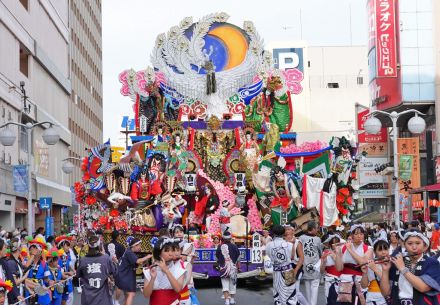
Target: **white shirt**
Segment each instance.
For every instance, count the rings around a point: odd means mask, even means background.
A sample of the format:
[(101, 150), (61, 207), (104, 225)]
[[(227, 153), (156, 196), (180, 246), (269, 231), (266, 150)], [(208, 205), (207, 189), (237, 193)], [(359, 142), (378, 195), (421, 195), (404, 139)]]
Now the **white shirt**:
[[(399, 291), (399, 299), (412, 299), (413, 297), (413, 287), (402, 273), (401, 274), (400, 272), (398, 281)], [(418, 263), (423, 257), (423, 256), (416, 262)]]
[(272, 261), (274, 266), (281, 267), (289, 264), (293, 261), (291, 259), (293, 244), (284, 240), (283, 238), (277, 237), (273, 241), (269, 242), (266, 246), (266, 253)]
[[(357, 263), (353, 257), (351, 255), (348, 250), (345, 250), (344, 254), (343, 252), (342, 260), (344, 264), (352, 264), (357, 265)], [(354, 252), (358, 255), (362, 257), (364, 257), (366, 252), (364, 252), (364, 243), (361, 243), (356, 249), (354, 244), (353, 243)], [(340, 279), (343, 282), (352, 282), (353, 280), (353, 275), (341, 274)], [(356, 281), (360, 281), (362, 276), (356, 276)]]
[[(168, 279), (166, 274), (158, 267), (156, 267), (157, 273), (157, 275), (155, 281), (154, 280), (153, 290), (172, 289), (173, 289), (169, 280)], [(180, 261), (176, 263), (172, 263), (172, 266), (168, 267), (172, 275), (177, 279), (179, 279), (182, 275), (186, 273), (186, 271), (187, 270), (183, 269)], [(144, 275), (146, 280), (149, 281), (151, 280), (151, 276), (150, 269), (144, 269)]]

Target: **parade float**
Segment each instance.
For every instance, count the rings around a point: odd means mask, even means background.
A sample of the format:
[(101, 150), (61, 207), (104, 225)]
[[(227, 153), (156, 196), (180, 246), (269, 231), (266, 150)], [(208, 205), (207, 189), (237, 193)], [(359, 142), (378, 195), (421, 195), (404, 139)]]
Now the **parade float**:
[(142, 237), (144, 251), (149, 252), (159, 230), (181, 224), (188, 230), (188, 240), (194, 243), (197, 255), (194, 271), (207, 276), (218, 276), (214, 266), (217, 241), (225, 229), (230, 230), (236, 244), (240, 247), (242, 264), (240, 277), (258, 276), (263, 269), (263, 247), (260, 233), (272, 225), (296, 222), (300, 225), (314, 218), (323, 226), (337, 225), (348, 221), (353, 207), (352, 171), (356, 161), (354, 144), (344, 138), (329, 139), (329, 143), (313, 142), (296, 145), (296, 133), (291, 130), (294, 118), (295, 96), (301, 92), (302, 72), (296, 69), (283, 71), (273, 68), (272, 53), (264, 50), (262, 40), (252, 22), (246, 21), (241, 28), (227, 22), (228, 14), (216, 13), (204, 17), (195, 23), (189, 16), (165, 33), (158, 35), (150, 59), (152, 66), (140, 71), (126, 70), (119, 75), (122, 95), (130, 97), (135, 118), (136, 134), (131, 137), (131, 146), (125, 151), (111, 145), (109, 141), (91, 149), (82, 164), (83, 179), (75, 184), (75, 197), (81, 208), (80, 224), (83, 229), (117, 230)]

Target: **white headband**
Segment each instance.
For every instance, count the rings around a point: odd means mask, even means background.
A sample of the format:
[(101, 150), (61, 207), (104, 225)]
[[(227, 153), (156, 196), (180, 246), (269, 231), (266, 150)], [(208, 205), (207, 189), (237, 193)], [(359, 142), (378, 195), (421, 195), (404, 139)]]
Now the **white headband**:
[(388, 240), (384, 238), (378, 238), (375, 240), (374, 241), (372, 246), (374, 247), (376, 243), (380, 241), (384, 241), (388, 244), (389, 244)]
[(160, 246), (160, 250), (162, 250), (163, 249), (165, 245), (173, 243), (178, 242), (180, 243), (181, 239), (169, 238), (164, 238), (164, 239), (161, 245)]
[(327, 243), (331, 241), (332, 239), (337, 238), (340, 240), (342, 238), (337, 234), (331, 234), (331, 236), (330, 234), (324, 242), (323, 240), (323, 243)]
[(351, 226), (349, 232), (350, 234), (354, 232), (356, 229), (360, 228), (364, 229), (362, 230), (365, 231), (365, 228), (363, 224), (355, 224)]
[(413, 237), (417, 237), (423, 240), (424, 244), (425, 243), (428, 247), (430, 243), (428, 238), (426, 236), (419, 232), (415, 231), (408, 231), (410, 232), (406, 232), (403, 239), (405, 242), (408, 238)]

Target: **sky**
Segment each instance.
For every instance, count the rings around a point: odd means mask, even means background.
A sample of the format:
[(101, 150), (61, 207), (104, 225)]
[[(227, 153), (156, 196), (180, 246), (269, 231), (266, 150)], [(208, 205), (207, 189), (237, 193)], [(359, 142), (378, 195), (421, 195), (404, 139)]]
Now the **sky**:
[(110, 138), (115, 145), (120, 135), (122, 116), (127, 115), (133, 116), (131, 99), (120, 94), (121, 85), (118, 80), (118, 74), (124, 70), (132, 68), (137, 71), (144, 69), (151, 64), (149, 59), (157, 35), (168, 31), (172, 26), (177, 25), (184, 17), (192, 16), (194, 21), (208, 14), (215, 12), (226, 12), (230, 17), (228, 22), (242, 27), (244, 21), (253, 21), (260, 35), (266, 43), (277, 41), (305, 41), (308, 46), (326, 46), (367, 45), (366, 0), (279, 0), (275, 1), (249, 0), (161, 0), (157, 1), (141, 0), (102, 0), (103, 10), (102, 14), (103, 32), (103, 59), (104, 141)]

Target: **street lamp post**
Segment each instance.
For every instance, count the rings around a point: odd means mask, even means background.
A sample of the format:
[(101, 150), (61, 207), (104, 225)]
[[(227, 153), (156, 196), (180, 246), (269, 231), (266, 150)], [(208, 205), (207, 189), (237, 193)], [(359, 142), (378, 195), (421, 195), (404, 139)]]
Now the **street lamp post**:
[[(68, 157), (62, 160), (62, 162), (64, 162), (62, 166), (62, 171), (66, 174), (70, 174), (73, 172), (75, 165), (71, 162), (68, 160), (75, 160), (82, 161), (82, 159), (74, 157)], [(81, 206), (79, 202), (78, 205), (78, 234), (81, 234)]]
[(378, 134), (382, 127), (382, 124), (380, 120), (372, 115), (379, 113), (388, 117), (391, 119), (393, 126), (393, 151), (394, 175), (393, 179), (395, 184), (394, 188), (395, 220), (396, 228), (400, 228), (400, 205), (399, 198), (398, 167), (398, 154), (397, 152), (398, 148), (397, 141), (398, 135), (397, 126), (397, 122), (400, 116), (410, 113), (415, 113), (415, 116), (411, 118), (408, 122), (408, 128), (411, 132), (415, 134), (419, 134), (423, 132), (426, 126), (426, 121), (417, 115), (424, 115), (424, 114), (414, 109), (410, 109), (398, 113), (394, 111), (390, 113), (384, 111), (376, 110), (372, 111), (368, 114), (369, 118), (365, 121), (364, 126), (365, 131), (370, 134)]
[(0, 142), (5, 146), (11, 146), (15, 143), (16, 136), (13, 131), (8, 128), (9, 125), (15, 125), (20, 127), (25, 128), (27, 136), (27, 152), (28, 174), (28, 224), (27, 229), (30, 236), (33, 232), (34, 220), (32, 205), (32, 186), (31, 163), (32, 131), (34, 127), (41, 126), (48, 123), (49, 127), (43, 133), (42, 137), (44, 142), (49, 145), (54, 145), (58, 142), (60, 137), (54, 128), (54, 123), (46, 121), (45, 122), (35, 123), (34, 124), (30, 123), (23, 124), (14, 122), (9, 122), (5, 124), (0, 126)]

